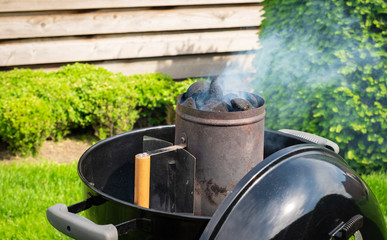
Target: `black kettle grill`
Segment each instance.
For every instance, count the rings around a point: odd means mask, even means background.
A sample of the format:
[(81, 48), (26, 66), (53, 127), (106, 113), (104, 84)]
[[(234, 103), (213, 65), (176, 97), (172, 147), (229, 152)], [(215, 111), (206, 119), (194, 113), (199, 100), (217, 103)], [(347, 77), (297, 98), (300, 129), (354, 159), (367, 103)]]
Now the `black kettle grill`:
[[(145, 208), (133, 204), (134, 159), (136, 154), (143, 152), (147, 148), (157, 148), (175, 140), (175, 125), (168, 125), (137, 130), (114, 136), (95, 144), (83, 154), (78, 163), (78, 173), (83, 182), (85, 200), (70, 206), (58, 204), (47, 209), (47, 219), (57, 229), (68, 236), (78, 239), (252, 239), (264, 240), (327, 239), (386, 240), (387, 234), (383, 216), (375, 196), (361, 179), (338, 154), (328, 147), (313, 143), (305, 138), (284, 132), (268, 130), (264, 130), (264, 159), (242, 178), (219, 206), (212, 216), (202, 216), (184, 212), (184, 203), (192, 203), (190, 199), (192, 192), (178, 186), (183, 182), (189, 182), (190, 176), (173, 175), (176, 185), (173, 192), (158, 193), (154, 188), (153, 207)], [(182, 149), (169, 153), (169, 159), (182, 158), (192, 167), (192, 157)], [(87, 219), (76, 214), (85, 210)], [(180, 194), (188, 196), (178, 200), (174, 199)], [(186, 171), (191, 171), (189, 166)]]

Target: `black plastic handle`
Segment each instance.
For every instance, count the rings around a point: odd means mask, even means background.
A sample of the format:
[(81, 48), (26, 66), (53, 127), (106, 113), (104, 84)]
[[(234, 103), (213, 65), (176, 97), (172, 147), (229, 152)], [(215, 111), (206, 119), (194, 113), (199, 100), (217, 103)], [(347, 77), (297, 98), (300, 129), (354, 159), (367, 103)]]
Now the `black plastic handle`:
[(363, 225), (363, 216), (359, 214), (353, 217), (348, 221), (345, 223), (343, 222), (339, 224), (336, 228), (329, 233), (331, 237), (331, 239), (340, 240), (347, 240), (352, 236), (358, 231), (360, 230)]

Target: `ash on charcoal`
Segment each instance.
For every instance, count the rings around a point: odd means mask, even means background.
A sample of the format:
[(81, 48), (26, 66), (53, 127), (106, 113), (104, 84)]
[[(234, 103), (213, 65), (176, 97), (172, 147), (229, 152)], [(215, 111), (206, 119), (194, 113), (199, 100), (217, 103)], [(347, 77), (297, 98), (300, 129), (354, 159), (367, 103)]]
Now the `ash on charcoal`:
[(246, 100), (241, 98), (235, 98), (231, 100), (231, 105), (233, 109), (233, 111), (245, 111), (253, 108), (249, 101)]
[(187, 98), (182, 104), (183, 106), (191, 108), (196, 109), (196, 105), (195, 100), (191, 97)]

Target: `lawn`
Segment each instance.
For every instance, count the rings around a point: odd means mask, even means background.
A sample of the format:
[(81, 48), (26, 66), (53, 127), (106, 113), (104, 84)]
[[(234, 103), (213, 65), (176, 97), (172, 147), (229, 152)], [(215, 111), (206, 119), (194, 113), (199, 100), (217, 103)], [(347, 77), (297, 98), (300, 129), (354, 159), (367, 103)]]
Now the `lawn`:
[(63, 203), (70, 205), (78, 201), (82, 200), (81, 181), (78, 176), (75, 162), (67, 164), (58, 164), (47, 161), (41, 162), (16, 162), (11, 164), (5, 163), (0, 163), (0, 239), (70, 239), (54, 229), (46, 219), (46, 212), (47, 208), (57, 203)]
[(363, 175), (362, 178), (368, 185), (376, 196), (381, 207), (382, 213), (383, 213), (386, 224), (387, 224), (387, 173), (385, 172), (374, 172), (368, 175)]
[[(64, 164), (59, 164), (47, 161), (32, 162), (18, 161), (11, 164), (4, 162), (0, 162), (0, 239), (69, 239), (51, 226), (46, 219), (46, 209), (51, 206), (57, 203), (64, 203), (68, 205), (75, 203), (82, 200), (81, 181), (78, 176), (75, 162)], [(387, 221), (387, 198), (386, 194), (387, 184), (387, 173), (374, 173), (363, 177), (379, 200), (384, 216)]]

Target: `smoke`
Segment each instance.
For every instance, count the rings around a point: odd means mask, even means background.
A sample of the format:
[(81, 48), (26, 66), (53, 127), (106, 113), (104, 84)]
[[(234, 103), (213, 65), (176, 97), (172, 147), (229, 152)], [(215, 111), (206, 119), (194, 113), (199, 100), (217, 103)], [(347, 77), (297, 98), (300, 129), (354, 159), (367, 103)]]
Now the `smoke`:
[[(347, 10), (332, 3), (325, 3), (318, 1), (309, 1), (303, 13), (294, 14), (294, 19), (285, 19), (283, 23), (279, 21), (271, 21), (270, 24), (278, 24), (278, 26), (265, 27), (259, 35), (259, 41), (260, 49), (251, 53), (256, 55), (253, 62), (256, 73), (252, 80), (241, 67), (233, 65), (226, 68), (218, 78), (218, 82), (223, 92), (232, 91), (254, 92), (255, 94), (262, 95), (266, 100), (266, 107), (273, 112), (268, 112), (268, 117), (275, 118), (279, 128), (297, 128), (301, 130), (304, 119), (311, 120), (315, 115), (305, 117), (309, 109), (317, 108), (321, 105), (316, 99), (312, 101), (310, 96), (320, 90), (322, 99), (319, 101), (332, 101), (331, 105), (335, 104), (333, 95), (337, 93), (328, 92), (334, 88), (344, 87), (361, 93), (364, 89), (351, 82), (355, 74), (355, 81), (359, 82), (362, 77), (362, 73), (352, 74), (366, 65), (374, 65), (381, 61), (381, 57), (377, 50), (373, 49), (374, 43), (370, 40), (359, 39), (363, 34), (360, 25), (362, 20), (360, 15), (351, 15)], [(343, 117), (349, 117), (351, 110), (338, 111), (346, 106), (331, 106), (338, 114), (344, 113)], [(286, 13), (288, 17), (293, 17), (293, 14)], [(289, 118), (294, 118), (294, 121), (289, 121)], [(276, 18), (272, 15), (267, 17)]]
[[(299, 9), (293, 8), (294, 3), (289, 3), (285, 6), (278, 6), (277, 15), (273, 15), (274, 2), (270, 7), (271, 15), (266, 15), (266, 18), (271, 18), (259, 34), (260, 49), (251, 53), (256, 55), (253, 62), (256, 72), (253, 80), (247, 80), (246, 76), (233, 74), (235, 69), (226, 69), (222, 76), (224, 89), (233, 89), (250, 92), (252, 88), (256, 94), (262, 95), (265, 100), (266, 110), (266, 127), (270, 129), (290, 128), (318, 134), (336, 142), (342, 147), (352, 144), (351, 149), (357, 149), (361, 145), (363, 150), (355, 150), (357, 155), (368, 149), (369, 141), (383, 143), (385, 132), (384, 123), (382, 112), (387, 103), (383, 88), (378, 88), (378, 81), (383, 81), (386, 77), (385, 59), (386, 55), (386, 45), (380, 41), (382, 27), (378, 26), (367, 27), (366, 24), (374, 24), (367, 15), (372, 13), (363, 14), (354, 11), (355, 7), (347, 6), (346, 2), (309, 1), (306, 5)], [(377, 108), (383, 110), (368, 110), (376, 108), (374, 104), (379, 104)], [(367, 6), (368, 10), (373, 11), (371, 7)], [(376, 16), (374, 21), (380, 20)]]
[(251, 72), (253, 69), (247, 69), (242, 67), (251, 64), (252, 60), (252, 54), (236, 54), (239, 60), (239, 64), (235, 64), (226, 67), (223, 71), (218, 77), (220, 86), (225, 92), (229, 91), (233, 91), (238, 92), (238, 91), (247, 92), (251, 92), (254, 90), (248, 85), (252, 80)]
[[(284, 22), (271, 20), (269, 24), (276, 24), (284, 26), (270, 26), (263, 29), (263, 34), (259, 34), (259, 44), (261, 48), (252, 54), (256, 54), (254, 61), (254, 66), (256, 73), (253, 81), (247, 80), (245, 75), (234, 72), (242, 73), (243, 69), (236, 70), (237, 66), (226, 68), (220, 76), (223, 89), (229, 89), (247, 91), (253, 89), (257, 93), (263, 92), (263, 86), (270, 86), (269, 81), (286, 86), (297, 81), (307, 85), (306, 87), (314, 87), (314, 85), (333, 85), (346, 83), (346, 75), (356, 71), (357, 66), (364, 66), (368, 64), (375, 64), (380, 61), (382, 53), (378, 53), (377, 49), (371, 48), (376, 44), (369, 38), (366, 42), (360, 25), (362, 20), (359, 14), (355, 15), (349, 13), (344, 2), (339, 6), (332, 3), (324, 3), (320, 1), (308, 1), (302, 14), (294, 10), (294, 15), (282, 10)], [(278, 6), (278, 8), (289, 9), (295, 6), (289, 3), (288, 6)], [(366, 52), (358, 50), (368, 44)], [(353, 88), (352, 84), (345, 84), (346, 87)], [(265, 17), (276, 18), (277, 16), (271, 15)], [(338, 17), (329, 17), (336, 14)], [(286, 19), (293, 16), (295, 19)], [(300, 27), (296, 30), (292, 27)]]

